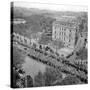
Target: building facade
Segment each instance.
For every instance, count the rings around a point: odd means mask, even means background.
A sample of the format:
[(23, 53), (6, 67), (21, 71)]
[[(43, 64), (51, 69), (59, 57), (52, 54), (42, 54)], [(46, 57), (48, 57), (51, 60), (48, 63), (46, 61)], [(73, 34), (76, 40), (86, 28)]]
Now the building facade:
[(63, 21), (54, 21), (52, 27), (52, 40), (56, 40), (61, 41), (64, 43), (64, 46), (72, 48), (74, 48), (75, 40), (75, 38), (77, 27), (78, 26), (74, 23)]

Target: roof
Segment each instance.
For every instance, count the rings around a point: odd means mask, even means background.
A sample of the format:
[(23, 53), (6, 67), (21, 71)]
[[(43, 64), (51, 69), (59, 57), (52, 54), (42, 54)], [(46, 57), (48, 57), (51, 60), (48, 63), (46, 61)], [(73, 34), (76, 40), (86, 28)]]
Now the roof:
[(58, 25), (62, 25), (72, 27), (74, 27), (79, 24), (77, 18), (73, 17), (75, 18), (71, 17), (61, 17), (57, 19), (55, 19), (57, 20), (53, 22), (53, 26), (54, 24)]

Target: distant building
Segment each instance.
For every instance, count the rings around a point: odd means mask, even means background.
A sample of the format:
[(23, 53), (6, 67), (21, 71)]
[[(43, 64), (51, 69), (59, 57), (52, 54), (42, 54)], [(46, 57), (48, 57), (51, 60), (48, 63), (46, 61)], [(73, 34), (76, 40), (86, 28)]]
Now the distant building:
[(76, 30), (78, 29), (76, 24), (73, 22), (66, 21), (62, 20), (64, 21), (57, 20), (53, 22), (52, 29), (52, 40), (56, 40), (61, 41), (64, 43), (64, 46), (72, 48), (74, 47), (75, 41)]
[(17, 18), (13, 20), (13, 24), (25, 24), (27, 22), (23, 19)]

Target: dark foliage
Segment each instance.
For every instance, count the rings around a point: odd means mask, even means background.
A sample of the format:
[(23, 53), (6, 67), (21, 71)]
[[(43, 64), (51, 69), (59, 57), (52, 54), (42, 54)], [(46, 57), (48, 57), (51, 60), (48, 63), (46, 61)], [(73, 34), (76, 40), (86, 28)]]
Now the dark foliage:
[(29, 75), (25, 76), (27, 77), (27, 87), (33, 87), (33, 80), (31, 76)]
[(88, 53), (87, 49), (84, 48), (82, 49), (78, 52), (75, 54), (77, 55), (76, 59), (87, 60), (88, 54)]
[(13, 47), (13, 66), (17, 66), (17, 68), (20, 68), (21, 66), (24, 62), (24, 57), (25, 55), (20, 52), (17, 48)]
[(54, 85), (71, 85), (80, 84), (81, 83), (79, 79), (73, 76), (68, 76), (65, 78), (60, 82), (58, 82)]
[(37, 87), (44, 86), (44, 84), (45, 86), (44, 81), (43, 75), (39, 70), (38, 75), (35, 76), (34, 81), (34, 86)]

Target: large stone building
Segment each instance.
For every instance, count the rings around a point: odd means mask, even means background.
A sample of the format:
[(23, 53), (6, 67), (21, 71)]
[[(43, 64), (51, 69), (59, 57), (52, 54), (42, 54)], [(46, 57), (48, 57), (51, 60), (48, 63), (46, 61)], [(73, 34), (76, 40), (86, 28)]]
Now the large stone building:
[(53, 22), (52, 29), (52, 40), (62, 41), (64, 44), (64, 46), (72, 48), (74, 48), (75, 42), (75, 40), (76, 32), (78, 28), (77, 29), (77, 24), (75, 22), (71, 22), (62, 20), (57, 20)]

